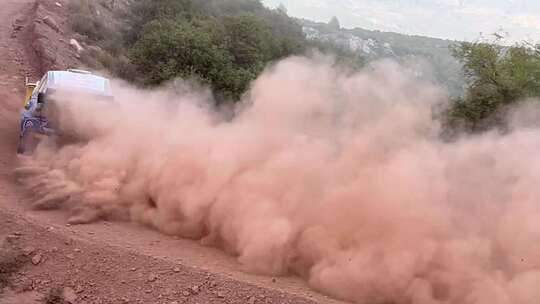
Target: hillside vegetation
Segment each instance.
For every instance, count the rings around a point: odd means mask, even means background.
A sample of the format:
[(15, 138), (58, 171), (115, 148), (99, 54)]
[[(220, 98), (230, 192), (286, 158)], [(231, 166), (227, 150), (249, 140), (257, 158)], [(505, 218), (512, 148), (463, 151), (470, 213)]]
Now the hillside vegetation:
[(438, 84), (447, 88), (453, 99), (443, 118), (448, 133), (485, 131), (494, 127), (506, 129), (505, 118), (513, 105), (525, 99), (540, 96), (540, 47), (525, 43), (502, 47), (500, 41), (464, 43), (439, 39), (359, 29), (342, 29), (336, 17), (326, 23), (291, 18), (283, 5), (276, 9), (269, 9), (256, 0), (103, 0), (99, 1), (77, 0), (71, 3), (71, 26), (85, 44), (96, 46), (89, 47), (83, 58), (92, 68), (106, 68), (117, 76), (143, 86), (154, 86), (178, 77), (203, 83), (212, 88), (216, 102), (238, 101), (254, 79), (271, 63), (290, 55), (304, 54), (313, 49), (336, 55), (338, 62), (354, 70), (363, 67), (368, 61), (389, 58), (416, 67), (424, 65), (417, 72), (417, 77), (433, 80)]
[(497, 43), (476, 42), (472, 43), (464, 42), (453, 48), (453, 55), (463, 63), (463, 71), (468, 84), (465, 96), (454, 100), (448, 114), (447, 121), (451, 129), (465, 130), (471, 132), (482, 132), (496, 127), (504, 131), (508, 129), (507, 120), (508, 113), (518, 104), (532, 100), (537, 103), (540, 96), (540, 46), (536, 46), (525, 43), (520, 43), (510, 47), (504, 47)]
[[(112, 1), (104, 1), (102, 7), (112, 9), (114, 22), (104, 23), (102, 14), (96, 14), (95, 3), (83, 0), (79, 0), (73, 7), (73, 28), (92, 44), (96, 44), (108, 52), (91, 56), (99, 59), (93, 62), (94, 67), (100, 65), (111, 70), (119, 76), (142, 85), (157, 85), (165, 81), (179, 77), (186, 79), (191, 79), (210, 85), (218, 102), (226, 100), (238, 100), (247, 89), (251, 81), (255, 79), (269, 63), (294, 54), (303, 54), (320, 43), (310, 43), (306, 40), (300, 24), (280, 9), (268, 9), (258, 1), (250, 0), (139, 0), (133, 1), (123, 9), (110, 7)], [(330, 45), (319, 44), (321, 50), (339, 54), (340, 59), (359, 63), (352, 66), (360, 66), (361, 59), (350, 52), (344, 51)]]

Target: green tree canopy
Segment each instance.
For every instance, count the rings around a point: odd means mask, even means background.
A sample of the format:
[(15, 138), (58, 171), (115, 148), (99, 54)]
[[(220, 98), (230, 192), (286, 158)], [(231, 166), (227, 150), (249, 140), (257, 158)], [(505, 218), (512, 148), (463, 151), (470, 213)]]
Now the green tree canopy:
[(270, 51), (271, 41), (272, 37), (269, 28), (259, 19), (253, 15), (247, 14), (234, 17), (229, 17), (225, 18), (224, 23), (228, 41), (228, 48), (234, 58), (234, 63), (241, 67), (256, 71), (261, 70), (264, 66), (265, 62), (272, 59)]
[(463, 70), (470, 83), (467, 93), (463, 98), (455, 101), (450, 111), (450, 120), (451, 124), (460, 123), (465, 124), (468, 130), (479, 131), (503, 124), (505, 112), (510, 106), (525, 98), (540, 96), (540, 54), (533, 48), (522, 44), (509, 47), (504, 47), (497, 44), (480, 42), (472, 43), (465, 42), (458, 45), (454, 48), (454, 54), (463, 64)]
[(283, 14), (287, 15), (288, 11), (286, 6), (282, 3), (281, 2), (277, 8), (278, 11)]
[(130, 6), (129, 15), (126, 19), (125, 34), (125, 39), (128, 44), (133, 44), (140, 36), (140, 34), (145, 26), (152, 21), (157, 20), (175, 20), (189, 18), (194, 13), (192, 1), (188, 0), (136, 0)]
[[(211, 87), (218, 102), (225, 100), (237, 101), (268, 64), (291, 55), (304, 53), (311, 46), (307, 41), (300, 23), (279, 9), (267, 9), (260, 0), (133, 0), (128, 3), (127, 9), (117, 12), (115, 23), (120, 30), (105, 33), (95, 26), (94, 19), (84, 21), (76, 30), (82, 33), (95, 33), (100, 46), (110, 53), (99, 53), (97, 57), (90, 65), (97, 66), (101, 64), (119, 76), (142, 85), (158, 85), (165, 81), (180, 77), (199, 80)], [(73, 10), (81, 15), (97, 4), (87, 0), (73, 0), (79, 9)], [(332, 45), (326, 45), (326, 50), (332, 54)], [(350, 57), (350, 52), (335, 51)], [(357, 56), (351, 56), (357, 62)]]
[[(227, 50), (219, 43), (220, 37), (219, 28), (210, 24), (183, 22), (177, 22), (169, 20), (156, 20), (145, 26), (141, 36), (130, 52), (130, 58), (144, 76), (147, 84), (156, 84), (177, 77), (191, 78), (196, 76), (207, 82), (216, 78), (220, 73), (231, 61), (231, 57)], [(204, 26), (205, 30), (199, 30)]]
[(333, 16), (329, 22), (329, 24), (328, 24), (331, 28), (335, 30), (339, 30), (341, 27), (340, 23), (337, 17), (335, 16)]

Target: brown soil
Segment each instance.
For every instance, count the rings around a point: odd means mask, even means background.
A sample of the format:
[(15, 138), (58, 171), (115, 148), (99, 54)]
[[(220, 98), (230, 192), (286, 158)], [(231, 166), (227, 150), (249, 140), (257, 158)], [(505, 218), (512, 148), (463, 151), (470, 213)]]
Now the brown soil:
[[(18, 112), (23, 101), (25, 76), (38, 78), (43, 71), (55, 67), (63, 68), (76, 62), (76, 55), (69, 45), (69, 34), (63, 31), (62, 7), (56, 6), (55, 1), (44, 1), (44, 5), (37, 5), (36, 0), (0, 0), (0, 289), (0, 304), (47, 303), (284, 303), (339, 303), (312, 291), (300, 279), (260, 277), (244, 273), (236, 261), (215, 249), (204, 247), (195, 242), (167, 237), (134, 224), (103, 222), (85, 226), (66, 226), (66, 214), (55, 212), (43, 213), (29, 210), (30, 199), (15, 182), (12, 172), (17, 161), (15, 154), (17, 135)], [(60, 30), (56, 31), (42, 22), (46, 14), (58, 20)]]

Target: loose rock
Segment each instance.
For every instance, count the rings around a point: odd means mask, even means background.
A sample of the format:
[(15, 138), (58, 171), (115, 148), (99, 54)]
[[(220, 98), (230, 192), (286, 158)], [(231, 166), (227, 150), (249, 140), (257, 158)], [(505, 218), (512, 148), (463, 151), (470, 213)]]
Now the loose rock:
[(23, 251), (26, 256), (28, 256), (34, 253), (36, 249), (33, 247), (30, 246), (25, 248), (24, 247)]
[(79, 294), (83, 292), (84, 292), (84, 287), (80, 285), (77, 285), (75, 289), (75, 291), (78, 295)]
[(50, 16), (46, 16), (42, 19), (43, 21), (43, 22), (55, 31), (58, 32), (60, 31), (60, 29), (56, 21)]
[(77, 296), (75, 292), (72, 288), (68, 287), (65, 287), (63, 290), (62, 295), (65, 302), (71, 304), (75, 304), (77, 299)]
[(19, 239), (19, 236), (13, 235), (10, 235), (6, 236), (6, 241), (10, 243), (12, 243)]
[(31, 262), (35, 265), (39, 265), (42, 260), (42, 256), (41, 254), (37, 254), (32, 257)]
[(80, 53), (85, 50), (84, 49), (77, 40), (72, 38), (71, 40), (70, 38), (69, 44), (78, 52), (76, 53)]

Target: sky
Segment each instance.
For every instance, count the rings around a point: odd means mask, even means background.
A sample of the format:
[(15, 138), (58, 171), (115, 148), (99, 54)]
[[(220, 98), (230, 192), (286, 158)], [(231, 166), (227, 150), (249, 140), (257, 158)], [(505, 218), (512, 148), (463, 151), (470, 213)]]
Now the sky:
[(508, 34), (507, 41), (512, 42), (527, 40), (535, 43), (540, 41), (540, 0), (262, 0), (267, 6), (274, 7), (282, 3), (287, 7), (289, 15), (313, 20), (326, 22), (333, 16), (337, 16), (342, 26), (347, 28), (360, 27), (368, 29), (414, 34), (448, 39), (469, 41), (477, 39), (481, 36), (488, 37), (495, 32)]

